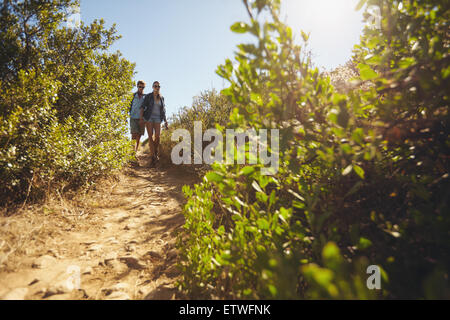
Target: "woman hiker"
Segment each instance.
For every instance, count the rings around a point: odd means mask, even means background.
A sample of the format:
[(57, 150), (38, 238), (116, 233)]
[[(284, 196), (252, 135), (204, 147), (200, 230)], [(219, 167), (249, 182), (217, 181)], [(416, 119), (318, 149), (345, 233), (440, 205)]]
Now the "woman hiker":
[[(159, 158), (158, 152), (159, 148), (160, 140), (161, 122), (165, 121), (165, 128), (168, 129), (168, 126), (166, 118), (166, 110), (164, 101), (164, 97), (160, 93), (160, 85), (158, 81), (153, 82), (153, 93), (147, 94), (141, 107), (140, 116), (140, 123), (145, 124), (149, 138), (150, 151), (151, 157), (151, 164), (149, 165), (154, 165)], [(153, 132), (156, 134), (153, 140)]]

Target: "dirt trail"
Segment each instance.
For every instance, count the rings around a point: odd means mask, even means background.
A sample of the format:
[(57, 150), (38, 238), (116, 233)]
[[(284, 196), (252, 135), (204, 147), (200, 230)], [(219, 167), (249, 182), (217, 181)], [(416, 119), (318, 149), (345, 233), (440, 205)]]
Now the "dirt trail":
[[(54, 212), (48, 209), (36, 218), (41, 220), (36, 224), (41, 232), (29, 233), (28, 242), (23, 242), (23, 247), (14, 254), (14, 259), (0, 256), (0, 298), (7, 299), (168, 299), (179, 298), (174, 285), (180, 274), (176, 267), (178, 256), (175, 246), (177, 232), (185, 222), (181, 210), (184, 200), (181, 189), (183, 185), (193, 183), (195, 178), (175, 167), (166, 167), (148, 168), (148, 159), (140, 158), (141, 166), (126, 169), (116, 184), (102, 187), (100, 191), (86, 196), (83, 208), (76, 211), (75, 218), (66, 217), (63, 223), (57, 217), (66, 210), (61, 207), (62, 212)], [(10, 219), (15, 217), (3, 217), (0, 221), (0, 230), (11, 228), (11, 232), (15, 232)], [(14, 245), (0, 238), (0, 245), (7, 243), (12, 249)], [(1, 264), (3, 259), (9, 262)], [(30, 219), (25, 216), (20, 219)]]

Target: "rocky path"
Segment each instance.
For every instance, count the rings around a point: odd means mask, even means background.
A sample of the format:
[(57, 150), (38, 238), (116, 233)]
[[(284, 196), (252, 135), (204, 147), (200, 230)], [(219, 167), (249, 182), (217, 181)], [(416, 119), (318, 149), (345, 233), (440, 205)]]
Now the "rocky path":
[[(38, 215), (39, 222), (35, 223), (41, 232), (29, 233), (27, 242), (8, 259), (3, 251), (3, 265), (0, 263), (0, 297), (4, 299), (168, 299), (179, 298), (175, 285), (180, 273), (176, 266), (178, 255), (175, 246), (177, 232), (185, 222), (181, 210), (184, 200), (181, 189), (183, 185), (193, 183), (195, 177), (190, 177), (176, 167), (166, 168), (150, 168), (145, 164), (146, 159), (141, 159), (141, 166), (127, 169), (115, 183), (87, 196), (81, 207), (85, 209), (70, 210), (76, 218), (70, 218), (66, 208), (44, 210), (45, 214)], [(3, 217), (0, 221), (1, 234), (5, 235), (8, 227), (15, 233), (11, 217)], [(61, 223), (56, 216), (66, 213), (67, 217)], [(0, 244), (5, 245), (9, 238), (0, 239)], [(8, 246), (14, 249), (14, 244), (9, 240)]]

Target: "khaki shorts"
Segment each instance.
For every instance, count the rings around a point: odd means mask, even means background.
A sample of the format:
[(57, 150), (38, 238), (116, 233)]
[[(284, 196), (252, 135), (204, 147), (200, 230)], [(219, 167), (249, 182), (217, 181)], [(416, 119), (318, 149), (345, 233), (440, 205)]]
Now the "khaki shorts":
[(132, 135), (136, 134), (140, 134), (141, 136), (145, 134), (145, 126), (141, 126), (140, 124), (140, 120), (138, 119), (130, 119), (130, 131)]

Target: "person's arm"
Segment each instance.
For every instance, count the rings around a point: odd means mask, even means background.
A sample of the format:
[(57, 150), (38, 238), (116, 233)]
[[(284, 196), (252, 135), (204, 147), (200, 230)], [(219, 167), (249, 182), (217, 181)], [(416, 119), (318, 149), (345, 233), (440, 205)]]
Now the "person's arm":
[(142, 104), (140, 108), (140, 122), (143, 123), (144, 121), (143, 114), (144, 116), (144, 111), (148, 103), (148, 95), (146, 95)]
[(140, 119), (139, 119), (142, 124), (144, 121), (143, 116), (144, 110), (142, 107), (140, 110)]
[(132, 108), (134, 100), (136, 94), (134, 92), (133, 97), (131, 100), (129, 108), (129, 115), (131, 115)]
[(165, 124), (165, 129), (168, 129), (168, 123), (166, 117), (166, 109), (165, 105), (164, 98), (162, 98), (163, 112), (163, 120)]

